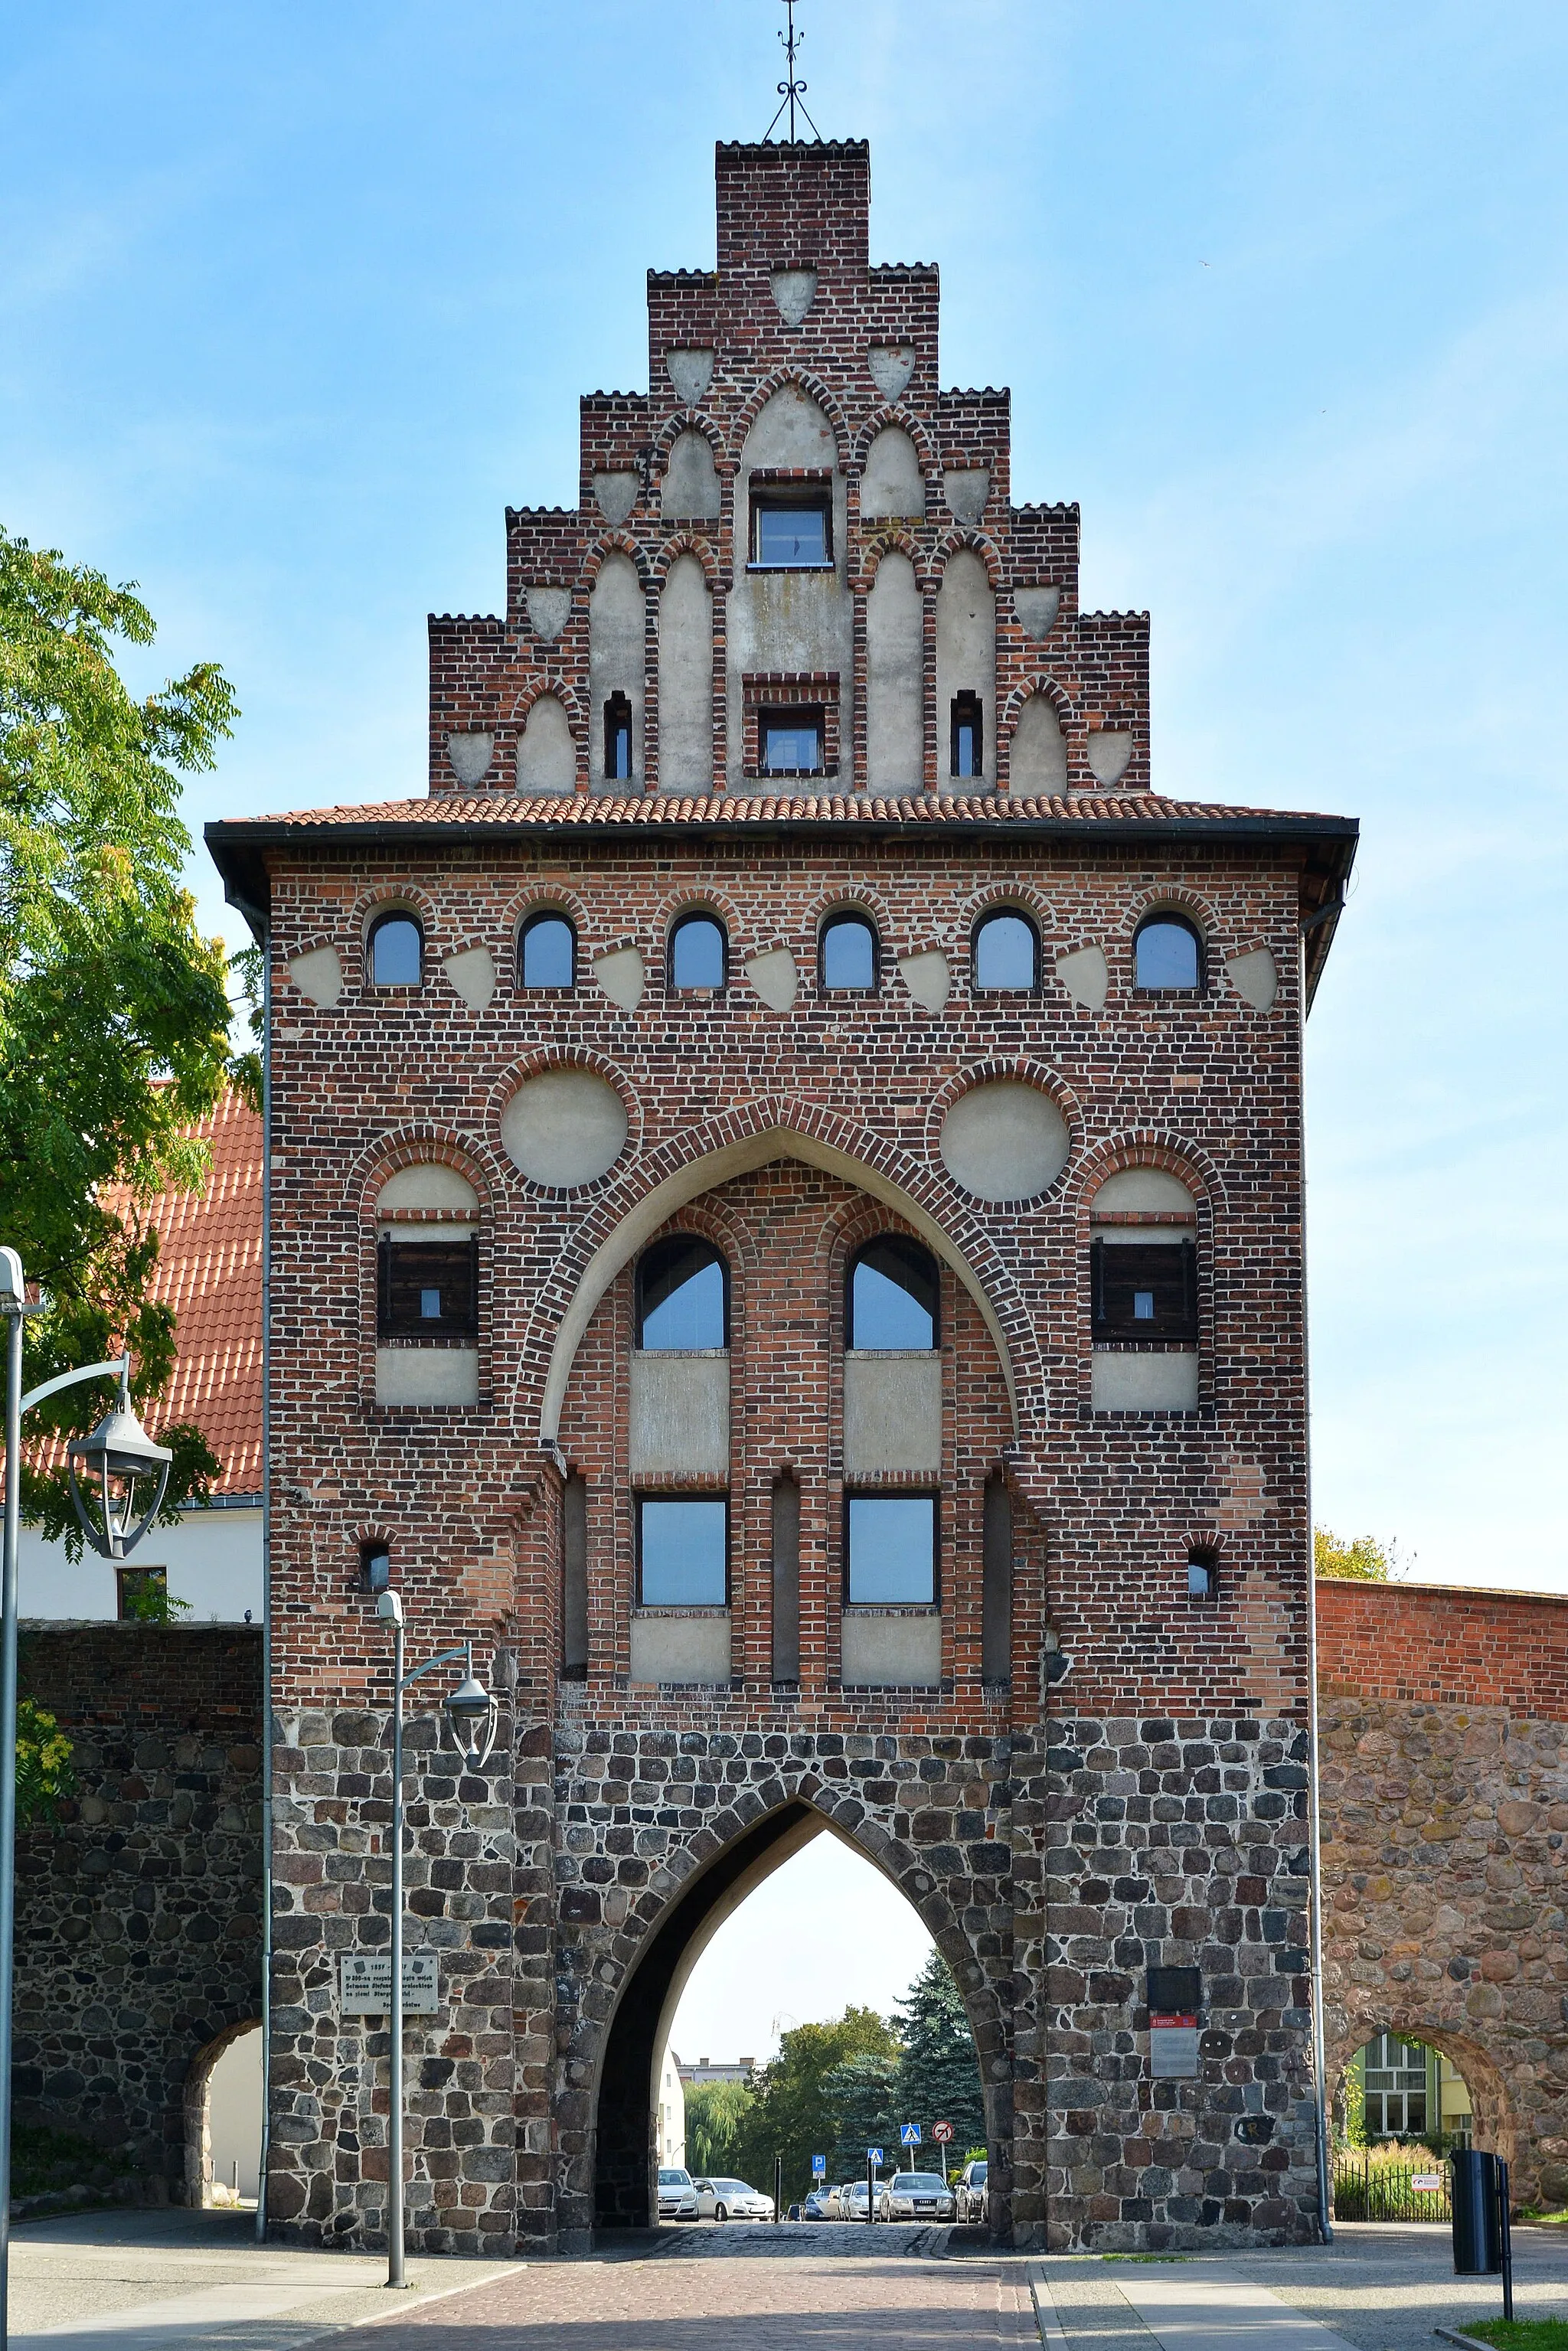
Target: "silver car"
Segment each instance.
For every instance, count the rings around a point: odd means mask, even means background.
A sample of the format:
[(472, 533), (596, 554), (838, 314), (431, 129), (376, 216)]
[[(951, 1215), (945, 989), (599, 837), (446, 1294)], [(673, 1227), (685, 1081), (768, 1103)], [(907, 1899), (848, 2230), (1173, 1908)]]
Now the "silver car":
[(698, 2215), (722, 2223), (729, 2220), (772, 2220), (774, 2210), (773, 2199), (737, 2179), (700, 2177), (694, 2182)]
[[(865, 2223), (867, 2220), (868, 2196), (868, 2182), (863, 2178), (849, 2184), (841, 2193), (840, 2218)], [(878, 2181), (875, 2211), (878, 2220), (886, 2220), (892, 2216), (888, 2182)]]
[(987, 2217), (988, 2163), (984, 2159), (977, 2159), (965, 2165), (958, 2180), (956, 2189), (956, 2216), (959, 2220), (983, 2222)]
[(660, 2220), (695, 2220), (699, 2217), (695, 2188), (688, 2172), (680, 2168), (661, 2168), (658, 2174), (658, 2215)]
[(901, 2171), (894, 2176), (889, 2188), (890, 2216), (894, 2219), (929, 2219), (938, 2220), (952, 2220), (956, 2208), (953, 2194), (940, 2175)]

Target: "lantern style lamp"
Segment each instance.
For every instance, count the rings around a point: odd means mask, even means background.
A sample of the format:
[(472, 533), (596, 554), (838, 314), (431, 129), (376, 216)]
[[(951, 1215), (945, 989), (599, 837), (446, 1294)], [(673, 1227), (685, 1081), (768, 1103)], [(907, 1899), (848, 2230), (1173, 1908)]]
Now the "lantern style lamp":
[(74, 1506), (86, 1540), (106, 1559), (120, 1562), (131, 1552), (157, 1515), (166, 1489), (172, 1453), (149, 1438), (131, 1405), (124, 1375), (115, 1405), (89, 1437), (73, 1440), (67, 1450)]
[(498, 1729), (499, 1700), (474, 1673), (472, 1644), (467, 1644), (465, 1677), (443, 1702), (458, 1755), (472, 1771), (482, 1771), (489, 1759)]

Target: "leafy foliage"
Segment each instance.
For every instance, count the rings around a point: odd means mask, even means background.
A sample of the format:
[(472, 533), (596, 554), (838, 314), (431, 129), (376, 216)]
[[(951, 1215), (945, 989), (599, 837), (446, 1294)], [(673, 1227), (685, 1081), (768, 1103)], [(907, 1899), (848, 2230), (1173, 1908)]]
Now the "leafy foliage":
[(739, 2082), (716, 2082), (688, 2085), (685, 2090), (685, 2168), (694, 2175), (734, 2172), (740, 2159), (739, 2142), (746, 2120), (756, 2101), (748, 2084)]
[(18, 1698), (16, 1756), (16, 1818), (19, 1828), (37, 1826), (56, 1820), (60, 1801), (74, 1792), (73, 1748), (69, 1738), (58, 1729), (57, 1719), (29, 1698)]
[(1313, 1531), (1314, 1569), (1317, 1576), (1333, 1579), (1387, 1582), (1396, 1566), (1396, 1545), (1385, 1546), (1370, 1535), (1345, 1541), (1326, 1527), (1319, 1526)]
[(191, 1603), (169, 1593), (165, 1579), (161, 1573), (151, 1571), (144, 1574), (123, 1573), (121, 1579), (121, 1604), (125, 1617), (132, 1621), (165, 1625), (177, 1622), (190, 1613)]
[[(159, 1189), (202, 1186), (208, 1155), (185, 1132), (233, 1082), (249, 1092), (259, 1072), (254, 1053), (231, 1061), (225, 948), (196, 933), (193, 900), (179, 878), (192, 842), (179, 817), (180, 773), (210, 768), (236, 713), (233, 691), (217, 665), (204, 662), (137, 702), (114, 668), (112, 641), (149, 645), (155, 623), (134, 590), (0, 529), (0, 1195), (5, 1205), (5, 1234), (47, 1304), (25, 1325), (26, 1384), (131, 1348), (138, 1400), (158, 1394), (174, 1361), (174, 1315), (148, 1296), (159, 1249), (145, 1207)], [(193, 1426), (161, 1431), (175, 1455), (164, 1510), (203, 1496), (220, 1466)], [(77, 1552), (80, 1541), (62, 1475), (24, 1470), (24, 1511)], [(32, 1427), (77, 1432), (102, 1415), (106, 1396), (84, 1385), (42, 1405)]]
[(755, 2074), (756, 2095), (737, 2138), (735, 2168), (740, 2175), (771, 2193), (775, 2153), (783, 2154), (786, 2197), (801, 2194), (810, 2183), (811, 2153), (827, 2151), (837, 2144), (839, 2112), (828, 2078), (850, 2059), (880, 2059), (893, 2074), (899, 2049), (891, 2024), (873, 2009), (851, 2006), (835, 2021), (800, 2024), (781, 2035), (779, 2056)]
[(895, 2093), (900, 2119), (920, 2122), (925, 2136), (922, 2149), (928, 2148), (931, 2126), (940, 2118), (952, 2122), (956, 2145), (984, 2142), (986, 2126), (977, 2051), (962, 2001), (946, 1961), (934, 1948), (923, 1970), (897, 2008), (903, 2049)]

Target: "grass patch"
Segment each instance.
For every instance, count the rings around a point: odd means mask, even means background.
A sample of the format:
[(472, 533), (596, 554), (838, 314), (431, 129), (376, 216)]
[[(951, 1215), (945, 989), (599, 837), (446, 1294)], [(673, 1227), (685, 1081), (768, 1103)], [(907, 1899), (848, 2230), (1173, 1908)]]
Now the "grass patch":
[(14, 2125), (12, 2136), (12, 2196), (26, 2197), (78, 2187), (108, 2188), (115, 2179), (134, 2168), (127, 2157), (112, 2155), (81, 2135), (39, 2126)]
[(1494, 2346), (1500, 2351), (1568, 2351), (1568, 2321), (1558, 2318), (1509, 2322), (1500, 2319), (1464, 2323), (1461, 2331)]
[(1568, 2208), (1550, 2210), (1526, 2207), (1519, 2207), (1514, 2214), (1517, 2220), (1535, 2225), (1560, 2225), (1568, 2224)]

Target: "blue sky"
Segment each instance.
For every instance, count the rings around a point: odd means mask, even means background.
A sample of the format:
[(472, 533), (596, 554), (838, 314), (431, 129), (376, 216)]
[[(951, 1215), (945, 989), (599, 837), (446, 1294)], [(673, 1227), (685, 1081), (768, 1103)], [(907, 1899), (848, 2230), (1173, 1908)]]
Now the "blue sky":
[[(873, 141), (873, 258), (941, 263), (945, 382), (1013, 386), (1015, 496), (1082, 502), (1086, 602), (1153, 610), (1155, 779), (1167, 793), (1358, 813), (1365, 831), (1354, 895), (1309, 1034), (1316, 1476), (1320, 1517), (1398, 1540), (1421, 1577), (1568, 1588), (1558, 1471), (1568, 1227), (1546, 1179), (1564, 1165), (1563, 1002), (1565, 440), (1568, 16), (1558, 5), (1264, 5), (1264, 0), (802, 0), (808, 101), (823, 132)], [(644, 382), (644, 267), (712, 264), (712, 141), (762, 133), (776, 103), (778, 0), (524, 0), (524, 5), (277, 5), (256, 11), (83, 1), (11, 16), (0, 89), (0, 514), (11, 528), (141, 584), (162, 623), (157, 674), (212, 654), (235, 679), (246, 716), (219, 771), (193, 787), (190, 819), (422, 790), (426, 611), (493, 611), (502, 595), (502, 507), (574, 496), (578, 392)], [(192, 872), (212, 925), (239, 936), (199, 853)]]

